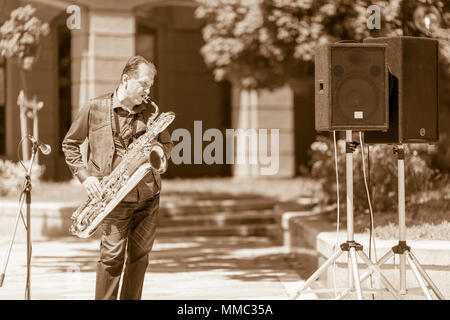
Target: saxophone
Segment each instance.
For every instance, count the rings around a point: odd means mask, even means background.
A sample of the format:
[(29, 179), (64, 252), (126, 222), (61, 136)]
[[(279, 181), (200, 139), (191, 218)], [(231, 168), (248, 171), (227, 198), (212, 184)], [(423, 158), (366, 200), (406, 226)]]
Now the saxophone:
[[(103, 220), (139, 182), (152, 170), (160, 174), (164, 173), (167, 169), (167, 160), (164, 154), (164, 150), (154, 142), (158, 135), (172, 123), (176, 115), (172, 112), (161, 113), (158, 117), (159, 107), (146, 95), (144, 102), (149, 103), (156, 109), (147, 122), (147, 131), (131, 143), (121, 161), (112, 172), (101, 180), (100, 185), (101, 197), (88, 198), (71, 216), (71, 225), (69, 229), (72, 234), (82, 238), (88, 238), (95, 232)], [(154, 168), (148, 159), (155, 154), (160, 160), (160, 165)]]

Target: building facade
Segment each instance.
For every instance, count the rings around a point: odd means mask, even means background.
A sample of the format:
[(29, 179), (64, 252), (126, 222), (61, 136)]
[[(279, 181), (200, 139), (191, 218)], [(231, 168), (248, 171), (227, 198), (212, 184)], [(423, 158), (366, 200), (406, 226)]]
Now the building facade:
[[(226, 153), (227, 129), (253, 129), (260, 133), (267, 129), (267, 133), (274, 133), (278, 128), (278, 170), (269, 176), (292, 177), (297, 173), (299, 154), (305, 154), (308, 145), (298, 145), (306, 134), (310, 136), (313, 129), (301, 123), (314, 123), (313, 118), (305, 121), (306, 113), (310, 119), (313, 111), (294, 114), (294, 92), (288, 87), (273, 91), (247, 91), (232, 83), (214, 81), (212, 74), (205, 65), (199, 51), (203, 43), (201, 34), (202, 22), (194, 18), (195, 2), (191, 0), (132, 0), (122, 1), (100, 0), (79, 0), (75, 2), (63, 0), (0, 0), (1, 11), (0, 23), (6, 20), (15, 8), (29, 4), (36, 8), (37, 17), (50, 25), (50, 34), (42, 38), (39, 58), (26, 78), (28, 96), (35, 96), (44, 103), (44, 108), (39, 111), (39, 139), (51, 145), (53, 150), (49, 157), (40, 156), (40, 162), (46, 166), (46, 178), (56, 180), (69, 179), (70, 175), (61, 148), (61, 142), (79, 108), (90, 99), (113, 90), (117, 87), (122, 68), (130, 55), (139, 54), (155, 62), (158, 72), (152, 92), (153, 98), (163, 111), (175, 111), (176, 119), (169, 129), (173, 134), (178, 128), (190, 133), (191, 139), (186, 145), (191, 144), (191, 161), (179, 164), (169, 163), (168, 177), (230, 176), (243, 177), (261, 177), (261, 167), (268, 165), (258, 159), (255, 164), (249, 161), (253, 153), (258, 154), (257, 146), (248, 139), (246, 144), (234, 143), (234, 158), (245, 153), (244, 162), (233, 161), (218, 163), (206, 163), (202, 157), (195, 159), (195, 151), (203, 152), (213, 139), (203, 134), (210, 129), (226, 138), (221, 145), (222, 152)], [(0, 156), (17, 161), (17, 146), (20, 140), (19, 114), (17, 100), (20, 89), (19, 71), (12, 62), (0, 59)], [(79, 8), (79, 26), (73, 23)], [(271, 150), (269, 135), (266, 153)], [(176, 143), (181, 142), (181, 137), (173, 137)], [(69, 18), (72, 24), (71, 28), (68, 23)]]

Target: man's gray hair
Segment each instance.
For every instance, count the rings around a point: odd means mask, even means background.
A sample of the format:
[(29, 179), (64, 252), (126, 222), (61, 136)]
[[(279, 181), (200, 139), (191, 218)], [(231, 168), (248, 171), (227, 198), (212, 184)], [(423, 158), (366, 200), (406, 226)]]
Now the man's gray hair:
[(148, 66), (150, 69), (152, 76), (156, 76), (157, 71), (155, 65), (143, 57), (139, 55), (135, 55), (135, 56), (130, 57), (125, 66), (122, 72), (121, 79), (125, 73), (131, 77), (135, 77), (138, 73), (138, 69), (140, 64), (144, 64)]

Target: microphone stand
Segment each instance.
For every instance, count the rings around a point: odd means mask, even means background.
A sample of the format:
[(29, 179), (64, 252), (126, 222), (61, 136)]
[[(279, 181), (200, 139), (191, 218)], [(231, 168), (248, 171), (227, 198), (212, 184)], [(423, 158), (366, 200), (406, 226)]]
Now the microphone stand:
[(5, 259), (2, 266), (0, 277), (0, 287), (2, 287), (8, 262), (10, 255), (16, 232), (20, 215), (23, 218), (21, 210), (25, 200), (27, 213), (26, 219), (27, 243), (27, 275), (25, 293), (25, 299), (30, 300), (31, 273), (30, 270), (32, 250), (31, 245), (31, 231), (30, 227), (31, 217), (31, 209), (30, 211), (31, 203), (31, 191), (32, 187), (31, 182), (31, 176), (32, 166), (39, 146), (38, 143), (33, 143), (32, 148), (32, 154), (30, 162), (26, 173), (22, 191), (20, 196), (19, 205), (17, 211), (16, 219), (8, 248)]

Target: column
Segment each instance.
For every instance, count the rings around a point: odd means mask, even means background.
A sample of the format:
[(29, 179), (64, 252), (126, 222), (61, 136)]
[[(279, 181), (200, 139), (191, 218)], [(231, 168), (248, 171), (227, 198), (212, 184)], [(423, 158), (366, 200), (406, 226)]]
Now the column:
[[(244, 139), (234, 139), (234, 153), (233, 176), (239, 178), (252, 177), (256, 178), (261, 177), (291, 177), (295, 175), (294, 128), (294, 111), (292, 90), (288, 86), (275, 90), (250, 90), (241, 88), (233, 85), (232, 94), (232, 126), (235, 131), (241, 128)], [(263, 161), (264, 156), (272, 165)], [(272, 140), (275, 134), (278, 134), (278, 139)], [(239, 156), (246, 161), (238, 162)], [(271, 141), (275, 141), (276, 145), (272, 145)], [(273, 164), (277, 160), (276, 169)], [(256, 134), (256, 144), (255, 139), (252, 134)]]
[(112, 92), (119, 84), (121, 72), (128, 58), (135, 54), (135, 18), (131, 10), (105, 9), (89, 9), (83, 8), (81, 14), (81, 26), (80, 30), (72, 30), (72, 107), (74, 113), (85, 103), (90, 99), (108, 92)]

